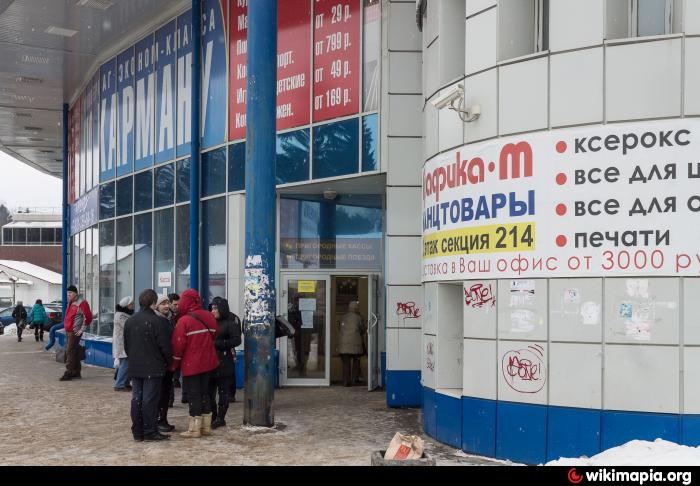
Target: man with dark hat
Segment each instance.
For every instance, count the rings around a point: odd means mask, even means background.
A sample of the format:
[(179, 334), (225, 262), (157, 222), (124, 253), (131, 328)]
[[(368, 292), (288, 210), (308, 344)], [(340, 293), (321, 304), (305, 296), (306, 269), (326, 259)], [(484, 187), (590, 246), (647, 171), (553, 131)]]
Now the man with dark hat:
[(92, 321), (93, 317), (89, 304), (78, 294), (78, 290), (75, 285), (70, 285), (67, 290), (67, 300), (68, 304), (64, 321), (64, 326), (66, 337), (66, 371), (59, 381), (69, 381), (75, 378), (81, 378), (81, 374), (80, 343), (81, 337)]

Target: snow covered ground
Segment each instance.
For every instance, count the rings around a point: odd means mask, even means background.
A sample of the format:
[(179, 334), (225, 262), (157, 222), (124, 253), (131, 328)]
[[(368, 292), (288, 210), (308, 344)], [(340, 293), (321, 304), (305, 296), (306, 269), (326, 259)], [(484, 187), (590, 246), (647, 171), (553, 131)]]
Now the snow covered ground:
[(620, 446), (606, 450), (590, 458), (561, 458), (555, 461), (548, 462), (546, 466), (692, 466), (700, 466), (700, 448), (690, 447), (681, 445), (657, 438), (654, 442), (634, 440)]

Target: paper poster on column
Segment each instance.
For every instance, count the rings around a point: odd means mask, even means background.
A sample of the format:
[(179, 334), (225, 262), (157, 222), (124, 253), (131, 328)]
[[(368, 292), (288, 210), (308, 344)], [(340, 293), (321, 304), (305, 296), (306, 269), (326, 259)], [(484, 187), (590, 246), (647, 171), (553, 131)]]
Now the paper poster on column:
[(202, 8), (202, 85), (201, 109), (202, 135), (201, 144), (204, 149), (223, 143), (226, 139), (227, 102), (227, 65), (227, 38), (228, 0), (204, 0)]
[(156, 163), (164, 162), (175, 158), (175, 108), (175, 102), (177, 78), (176, 74), (175, 37), (177, 22), (174, 20), (157, 31), (155, 35), (156, 75), (156, 85), (155, 128), (156, 149), (155, 158)]
[(114, 177), (115, 171), (117, 152), (117, 91), (116, 68), (116, 59), (112, 59), (101, 66), (100, 70), (101, 84), (100, 107), (100, 181), (105, 181)]
[(424, 281), (494, 278), (509, 279), (529, 279), (534, 277), (661, 276), (697, 275), (700, 270), (700, 255), (694, 243), (700, 239), (700, 226), (688, 223), (695, 220), (700, 209), (700, 194), (697, 189), (700, 170), (697, 154), (700, 149), (700, 120), (692, 119), (628, 123), (523, 134), (464, 146), (437, 156), (426, 163), (423, 172), (423, 256), (422, 277)]

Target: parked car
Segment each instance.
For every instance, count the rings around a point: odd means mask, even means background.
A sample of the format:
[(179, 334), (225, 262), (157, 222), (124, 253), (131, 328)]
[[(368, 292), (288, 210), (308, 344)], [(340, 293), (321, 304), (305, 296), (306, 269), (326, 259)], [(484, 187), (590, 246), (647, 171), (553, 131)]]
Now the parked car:
[[(48, 317), (48, 322), (43, 325), (44, 331), (49, 331), (51, 327), (55, 324), (62, 322), (62, 309), (60, 306), (46, 305), (45, 310)], [(14, 305), (0, 310), (0, 326), (5, 327), (12, 324), (15, 324), (15, 320), (12, 316), (14, 309)], [(34, 320), (31, 312), (33, 306), (24, 306), (27, 313), (27, 325), (30, 326)]]
[[(14, 310), (14, 306), (10, 306), (0, 311), (0, 325), (3, 325), (5, 327), (11, 324), (15, 324), (15, 319), (11, 316)], [(27, 313), (27, 325), (31, 324), (33, 318), (31, 314), (31, 307), (27, 306), (24, 306)]]

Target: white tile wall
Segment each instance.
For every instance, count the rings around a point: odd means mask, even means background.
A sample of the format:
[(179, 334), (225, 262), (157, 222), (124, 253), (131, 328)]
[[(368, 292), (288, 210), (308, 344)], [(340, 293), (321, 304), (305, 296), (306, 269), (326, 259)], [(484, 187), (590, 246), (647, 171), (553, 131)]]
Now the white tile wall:
[[(685, 38), (685, 82), (684, 113), (687, 115), (700, 115), (700, 38)], [(698, 18), (700, 15), (700, 8), (698, 9)], [(700, 2), (693, 2), (699, 6)], [(699, 17), (698, 22), (700, 25), (700, 19)]]
[(434, 336), (424, 334), (421, 354), (422, 358), (421, 367), (421, 383), (425, 386), (434, 389), (436, 388), (436, 372), (438, 352), (437, 345), (437, 338)]
[(231, 311), (240, 316), (244, 316), (243, 268), (245, 249), (245, 195), (233, 195), (228, 197), (228, 218), (230, 222), (228, 226), (228, 243), (227, 247), (228, 255), (228, 271), (227, 275), (228, 283), (228, 298)]
[[(448, 108), (444, 108), (438, 111), (439, 121), (439, 150), (442, 151), (456, 147), (463, 144), (464, 123), (460, 118), (457, 112)], [(441, 92), (443, 94), (456, 84), (463, 84), (463, 81), (452, 85)]]
[(485, 9), (496, 5), (498, 0), (465, 0), (465, 13), (467, 17), (471, 16)]
[(584, 279), (550, 279), (549, 284), (549, 333), (551, 341), (602, 342), (603, 300), (602, 279), (598, 278)]
[(418, 30), (416, 22), (416, 11), (414, 3), (403, 3), (391, 2), (389, 5), (388, 24), (389, 50), (395, 51), (398, 50), (405, 51), (410, 50), (417, 51), (421, 51), (421, 32)]
[[(438, 35), (438, 23), (440, 15), (442, 0), (428, 0), (427, 9), (427, 17), (424, 21), (423, 36), (423, 43), (424, 47), (430, 44)], [(413, 6), (415, 10), (415, 4)]]
[(387, 187), (387, 235), (399, 235), (416, 236), (421, 235), (421, 223), (422, 191), (421, 187)]
[(558, 126), (602, 122), (604, 113), (603, 90), (604, 78), (603, 71), (604, 61), (603, 48), (594, 48), (553, 55), (550, 60), (551, 103), (550, 105), (552, 126)]
[(465, 31), (464, 27), (465, 13), (465, 4), (463, 0), (440, 0), (441, 6), (439, 25), (440, 49), (440, 85), (442, 86), (463, 76), (464, 72), (464, 68), (462, 61), (465, 55)]
[(548, 355), (546, 342), (532, 342), (498, 341), (497, 367), (498, 383), (498, 400), (526, 403), (547, 404), (548, 395), (547, 374)]
[(679, 413), (679, 388), (680, 384), (679, 365), (679, 348), (671, 346), (653, 346), (605, 345), (605, 356), (603, 408), (609, 410), (622, 410), (664, 413)]
[(616, 39), (629, 37), (628, 30), (629, 4), (629, 0), (606, 0), (605, 4), (606, 10), (606, 39)]
[(439, 307), (437, 340), (440, 351), (440, 358), (437, 368), (436, 384), (437, 388), (457, 388), (462, 389), (463, 353), (463, 328), (461, 310), (461, 303), (462, 289), (461, 285), (441, 284), (438, 287), (438, 303)]
[(465, 84), (465, 102), (466, 106), (471, 106), (478, 103), (481, 107), (481, 115), (477, 120), (464, 124), (464, 132), (465, 142), (468, 143), (493, 137), (498, 136), (498, 130), (497, 126), (498, 120), (498, 70), (494, 68), (488, 71), (473, 76), (466, 79)]
[(679, 278), (610, 278), (605, 280), (605, 342), (624, 343), (679, 344), (680, 307)]
[(439, 145), (439, 119), (438, 110), (428, 101), (424, 106), (423, 118), (424, 122), (424, 156), (426, 160), (438, 153)]
[(547, 340), (548, 300), (547, 279), (522, 279), (520, 280), (499, 280), (497, 301), (498, 315), (498, 335), (500, 339), (518, 339)]
[(497, 335), (497, 319), (498, 315), (497, 302), (498, 285), (496, 280), (470, 280), (463, 283), (463, 300), (462, 304), (463, 311), (464, 333), (464, 338), (482, 338), (495, 339)]
[(422, 170), (423, 138), (387, 138), (388, 150), (389, 168), (387, 176), (387, 185), (422, 185), (421, 176)]
[(391, 136), (421, 136), (422, 132), (421, 122), (422, 106), (423, 99), (421, 95), (389, 95), (389, 121), (388, 134)]
[(700, 34), (700, 3), (696, 0), (684, 0), (683, 5), (683, 15), (684, 31), (687, 35)]
[(421, 258), (420, 260), (422, 242), (421, 237), (396, 237), (386, 236), (386, 283), (390, 285), (412, 285), (421, 282)]
[(423, 284), (424, 294), (423, 300), (425, 309), (424, 308), (422, 323), (423, 331), (428, 334), (437, 334), (438, 304), (438, 284), (433, 282)]
[(497, 59), (497, 41), (498, 37), (497, 26), (497, 9), (492, 9), (466, 19), (465, 74), (471, 74), (483, 70), (496, 65)]
[(700, 348), (694, 347), (689, 348), (683, 348), (684, 355), (683, 374), (683, 408), (682, 413), (691, 414), (700, 414)]
[(606, 47), (606, 111), (608, 121), (676, 116), (680, 115), (681, 109), (681, 38), (634, 44), (618, 45), (610, 45)]
[(497, 397), (497, 374), (498, 370), (497, 349), (497, 343), (493, 340), (484, 340), (464, 339), (464, 356), (463, 360), (464, 364), (463, 377), (463, 395), (471, 397), (495, 400)]
[(386, 323), (387, 327), (414, 328), (421, 328), (422, 321), (425, 310), (423, 302), (423, 288), (419, 285), (413, 286), (387, 286), (387, 310)]
[(498, 7), (499, 33), (499, 39), (498, 43), (499, 51), (499, 60), (507, 60), (533, 53), (534, 49), (535, 28), (534, 13), (534, 0), (499, 0)]
[(700, 296), (700, 278), (683, 278), (683, 321), (684, 325), (683, 344), (700, 345), (700, 299), (697, 298)]
[(559, 406), (598, 409), (602, 408), (602, 346), (598, 344), (584, 344), (550, 343), (549, 348), (549, 404)]
[(421, 369), (421, 340), (422, 334), (420, 329), (387, 329), (387, 369), (392, 370), (417, 370)]
[(604, 27), (605, 21), (604, 0), (587, 0), (583, 2), (579, 0), (555, 0), (550, 2), (549, 23), (549, 47), (551, 51), (571, 49), (601, 44), (604, 38)]
[(547, 128), (548, 124), (548, 58), (544, 57), (503, 66), (499, 68), (499, 129), (500, 135)]
[(420, 52), (392, 52), (389, 57), (389, 93), (402, 93), (415, 94), (422, 93), (421, 78), (415, 74), (421, 72), (422, 57)]

